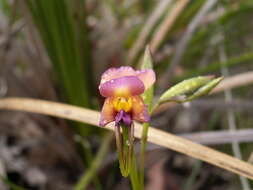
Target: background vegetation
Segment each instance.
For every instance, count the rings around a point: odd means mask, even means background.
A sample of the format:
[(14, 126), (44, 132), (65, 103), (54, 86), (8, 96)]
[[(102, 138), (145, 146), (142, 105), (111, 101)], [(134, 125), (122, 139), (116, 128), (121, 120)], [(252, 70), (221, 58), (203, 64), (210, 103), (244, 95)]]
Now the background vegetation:
[[(252, 89), (250, 85), (253, 81), (252, 63), (253, 57), (252, 33), (253, 27), (253, 2), (249, 0), (141, 0), (74, 0), (0, 0), (0, 97), (16, 96), (37, 98), (62, 102), (99, 110), (103, 102), (98, 92), (97, 87), (102, 73), (106, 68), (127, 65), (138, 67), (143, 56), (145, 46), (149, 44), (153, 54), (154, 68), (157, 74), (157, 81), (154, 94), (159, 94), (175, 83), (187, 78), (200, 75), (222, 75), (229, 79), (237, 76), (236, 80), (231, 80), (230, 86), (232, 90), (228, 89), (188, 104), (161, 107), (153, 117), (152, 126), (189, 138), (194, 141), (212, 146), (219, 150), (252, 162), (252, 144), (253, 138), (252, 121)], [(0, 111), (0, 173), (3, 179), (0, 185), (0, 189), (37, 189), (56, 190), (83, 189), (84, 185), (88, 189), (130, 189), (129, 181), (121, 177), (116, 159), (114, 143), (110, 143), (112, 138), (97, 128), (40, 115)], [(249, 189), (253, 186), (252, 182), (236, 175), (174, 152), (150, 145), (146, 157), (146, 189), (191, 189), (220, 190)], [(86, 174), (90, 172), (93, 160), (100, 164), (92, 168), (94, 175), (88, 178)], [(98, 151), (99, 158), (95, 156)]]

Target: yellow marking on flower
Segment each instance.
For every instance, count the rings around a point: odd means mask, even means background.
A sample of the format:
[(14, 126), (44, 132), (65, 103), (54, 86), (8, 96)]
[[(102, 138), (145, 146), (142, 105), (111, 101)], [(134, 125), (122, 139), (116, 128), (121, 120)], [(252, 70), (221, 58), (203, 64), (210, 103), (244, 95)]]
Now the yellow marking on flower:
[(113, 103), (113, 107), (114, 105), (115, 110), (119, 112), (120, 110), (124, 110), (125, 112), (129, 112), (132, 108), (132, 98), (119, 97), (115, 97), (117, 98), (114, 98)]
[(129, 89), (124, 87), (120, 87), (122, 88), (117, 88), (115, 91), (114, 96), (117, 97), (129, 97), (130, 95)]

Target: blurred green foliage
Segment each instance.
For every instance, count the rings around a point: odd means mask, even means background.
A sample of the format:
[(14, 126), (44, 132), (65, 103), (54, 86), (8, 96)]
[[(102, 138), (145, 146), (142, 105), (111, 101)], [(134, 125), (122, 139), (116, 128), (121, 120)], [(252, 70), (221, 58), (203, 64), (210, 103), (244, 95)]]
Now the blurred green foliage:
[[(54, 70), (58, 77), (57, 80), (61, 86), (68, 102), (75, 105), (91, 108), (92, 107), (93, 81), (91, 55), (91, 50), (88, 38), (88, 33), (85, 21), (85, 6), (84, 1), (80, 0), (71, 1), (65, 0), (27, 0), (26, 3), (32, 15), (33, 20), (38, 29), (47, 51), (54, 68)], [(83, 135), (88, 135), (93, 128), (89, 128), (80, 126), (77, 130)]]

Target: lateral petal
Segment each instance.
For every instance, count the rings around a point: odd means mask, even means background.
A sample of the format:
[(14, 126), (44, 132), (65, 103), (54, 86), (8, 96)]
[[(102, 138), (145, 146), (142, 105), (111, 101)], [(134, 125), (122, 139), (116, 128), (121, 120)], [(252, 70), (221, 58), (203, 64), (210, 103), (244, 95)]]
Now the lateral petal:
[(140, 96), (135, 96), (133, 97), (132, 98), (133, 102), (132, 113), (133, 120), (134, 120), (142, 122), (148, 122), (150, 121), (150, 117), (148, 113), (147, 104), (146, 106), (143, 100)]
[(151, 87), (154, 83), (156, 79), (156, 77), (155, 72), (151, 69), (145, 69), (143, 70), (137, 70), (136, 72), (136, 76), (144, 83), (145, 89), (146, 90)]
[(103, 127), (109, 123), (115, 120), (116, 112), (113, 106), (113, 98), (106, 98), (101, 112), (100, 118), (99, 125)]

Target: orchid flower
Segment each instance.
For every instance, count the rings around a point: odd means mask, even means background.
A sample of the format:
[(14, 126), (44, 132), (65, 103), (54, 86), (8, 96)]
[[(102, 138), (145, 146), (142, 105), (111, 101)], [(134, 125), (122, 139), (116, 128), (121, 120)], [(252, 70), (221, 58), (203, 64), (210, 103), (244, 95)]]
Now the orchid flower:
[(156, 78), (153, 69), (135, 70), (131, 67), (127, 66), (123, 66), (119, 68), (111, 68), (103, 73), (99, 87), (100, 94), (106, 98), (102, 109), (99, 126), (104, 126), (111, 122), (115, 121), (115, 126), (120, 126), (121, 123), (127, 126), (131, 125), (133, 120), (141, 122), (149, 122), (150, 118), (148, 113), (147, 106), (140, 95), (146, 90), (154, 84)]
[[(100, 94), (106, 98), (101, 113), (99, 125), (103, 127), (109, 123), (115, 121), (115, 133), (117, 149), (119, 157), (120, 169), (123, 176), (127, 177), (131, 171), (133, 159), (132, 158), (134, 138), (134, 130), (133, 119), (142, 123), (150, 121), (150, 117), (148, 111), (147, 106), (140, 95), (146, 90), (152, 86), (155, 81), (155, 72), (151, 69), (135, 70), (131, 67), (127, 66), (123, 66), (119, 68), (113, 68), (106, 70), (102, 76), (101, 81), (99, 87)], [(121, 128), (122, 134), (120, 131)]]

